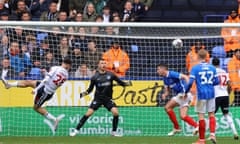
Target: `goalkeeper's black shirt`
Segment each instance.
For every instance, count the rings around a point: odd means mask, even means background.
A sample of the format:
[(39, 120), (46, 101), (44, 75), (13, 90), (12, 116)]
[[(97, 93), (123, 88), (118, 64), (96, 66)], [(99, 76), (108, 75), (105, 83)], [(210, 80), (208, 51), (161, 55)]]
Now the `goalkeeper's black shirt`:
[(124, 82), (125, 81), (120, 80), (117, 76), (112, 73), (107, 71), (104, 73), (100, 73), (97, 71), (93, 77), (92, 76), (91, 81), (88, 89), (87, 90), (88, 93), (90, 93), (93, 89), (95, 85), (96, 90), (95, 91), (94, 99), (96, 100), (100, 99), (101, 100), (105, 100), (112, 99), (113, 87), (113, 81), (116, 81), (119, 85), (124, 86), (128, 85)]

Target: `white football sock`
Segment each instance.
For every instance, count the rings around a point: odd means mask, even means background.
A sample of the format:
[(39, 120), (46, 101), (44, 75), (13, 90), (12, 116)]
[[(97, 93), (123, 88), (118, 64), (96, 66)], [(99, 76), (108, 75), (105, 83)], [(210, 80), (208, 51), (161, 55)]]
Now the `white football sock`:
[(9, 83), (8, 81), (8, 85), (11, 87), (18, 87), (18, 81), (14, 82)]
[(48, 113), (44, 116), (48, 119), (54, 121), (56, 121), (56, 117), (49, 113)]
[(232, 130), (233, 133), (236, 134), (237, 134), (237, 133), (233, 120), (231, 116), (228, 115), (230, 114), (225, 114), (224, 116)]

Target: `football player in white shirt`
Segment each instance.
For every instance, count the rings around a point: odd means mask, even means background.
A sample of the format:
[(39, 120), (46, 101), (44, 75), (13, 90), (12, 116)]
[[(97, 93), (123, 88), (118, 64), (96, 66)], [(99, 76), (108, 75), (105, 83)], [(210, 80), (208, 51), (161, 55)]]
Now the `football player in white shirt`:
[(222, 112), (229, 125), (231, 128), (234, 135), (234, 139), (238, 140), (238, 134), (235, 127), (232, 117), (229, 114), (229, 94), (228, 90), (229, 86), (229, 77), (227, 72), (219, 67), (220, 62), (218, 58), (214, 58), (212, 61), (212, 63), (216, 68), (217, 74), (219, 78), (220, 84), (215, 86), (214, 88), (215, 90), (215, 96), (216, 106), (215, 113), (217, 112), (219, 107), (221, 107)]
[(70, 69), (71, 65), (71, 61), (69, 58), (65, 58), (63, 61), (61, 66), (53, 66), (50, 70), (50, 72), (46, 74), (45, 78), (41, 81), (29, 80), (18, 81), (10, 83), (5, 78), (7, 74), (6, 72), (2, 72), (2, 81), (6, 89), (8, 89), (12, 87), (25, 88), (30, 87), (34, 88), (32, 92), (35, 96), (34, 103), (34, 110), (48, 119), (52, 121), (53, 121), (54, 125), (53, 126), (53, 130), (56, 131), (59, 121), (64, 118), (65, 114), (62, 114), (57, 117), (56, 117), (51, 114), (44, 108), (42, 106), (47, 100), (51, 99), (58, 87), (60, 87), (68, 78), (68, 72)]

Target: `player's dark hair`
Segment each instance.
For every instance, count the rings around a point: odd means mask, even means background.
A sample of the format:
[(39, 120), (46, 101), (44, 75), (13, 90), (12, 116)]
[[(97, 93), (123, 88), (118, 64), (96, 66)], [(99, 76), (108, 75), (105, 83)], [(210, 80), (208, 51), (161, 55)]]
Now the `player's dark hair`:
[(65, 57), (63, 61), (63, 63), (71, 65), (72, 64), (72, 60), (70, 58), (66, 57)]
[(212, 59), (212, 64), (215, 66), (219, 66), (220, 62), (220, 60), (219, 59), (215, 57), (215, 58)]
[(156, 66), (158, 67), (163, 67), (167, 69), (168, 71), (168, 65), (163, 63), (161, 63)]

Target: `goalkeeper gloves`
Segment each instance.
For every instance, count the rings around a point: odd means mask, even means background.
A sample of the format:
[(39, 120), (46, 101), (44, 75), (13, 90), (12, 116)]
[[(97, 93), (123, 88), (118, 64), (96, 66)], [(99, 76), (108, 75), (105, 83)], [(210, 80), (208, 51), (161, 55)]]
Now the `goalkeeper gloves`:
[(87, 92), (83, 92), (81, 93), (80, 94), (80, 98), (81, 98), (87, 95), (89, 93)]

